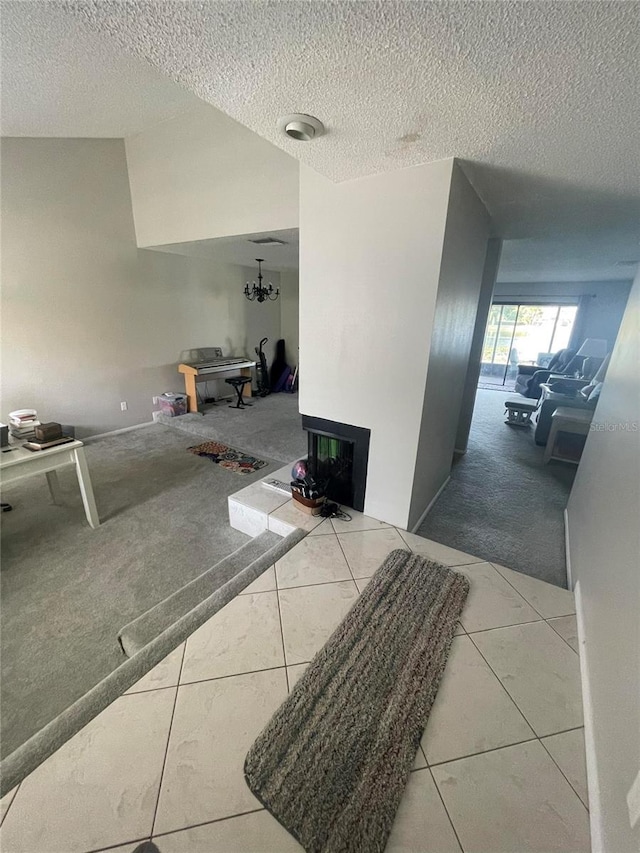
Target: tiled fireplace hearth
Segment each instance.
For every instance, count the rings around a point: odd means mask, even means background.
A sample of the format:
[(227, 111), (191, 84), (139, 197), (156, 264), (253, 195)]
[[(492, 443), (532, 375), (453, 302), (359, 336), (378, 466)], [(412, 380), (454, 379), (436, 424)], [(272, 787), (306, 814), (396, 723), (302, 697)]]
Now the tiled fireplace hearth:
[[(369, 450), (370, 430), (303, 415), (303, 428), (308, 432), (310, 468), (319, 480), (328, 479), (328, 497), (346, 507), (363, 512), (364, 506)], [(291, 482), (291, 469), (295, 460), (291, 460), (288, 464), (228, 497), (229, 519), (232, 527), (253, 537), (268, 529), (284, 537), (298, 527), (311, 531), (320, 522), (320, 518), (307, 515), (298, 508), (287, 493), (264, 488), (263, 481), (276, 480), (286, 483)]]

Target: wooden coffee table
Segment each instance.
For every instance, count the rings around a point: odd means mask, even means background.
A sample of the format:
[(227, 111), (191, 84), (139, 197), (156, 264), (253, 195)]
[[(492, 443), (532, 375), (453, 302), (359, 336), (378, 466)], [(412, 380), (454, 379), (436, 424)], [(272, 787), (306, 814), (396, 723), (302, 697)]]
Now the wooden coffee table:
[(33, 451), (23, 448), (20, 443), (10, 443), (9, 448), (3, 448), (0, 457), (0, 482), (4, 485), (16, 482), (27, 477), (45, 474), (54, 504), (61, 504), (57, 470), (70, 467), (75, 468), (87, 520), (90, 526), (95, 529), (100, 523), (85, 455), (83, 443), (79, 439), (45, 450)]

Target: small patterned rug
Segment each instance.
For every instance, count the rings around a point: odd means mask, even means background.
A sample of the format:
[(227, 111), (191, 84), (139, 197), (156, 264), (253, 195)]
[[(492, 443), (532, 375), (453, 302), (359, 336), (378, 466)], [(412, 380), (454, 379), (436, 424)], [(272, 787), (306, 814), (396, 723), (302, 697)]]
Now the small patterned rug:
[(216, 464), (240, 474), (250, 474), (266, 466), (268, 463), (255, 457), (216, 441), (208, 441), (201, 444), (187, 448), (189, 452), (199, 456), (208, 458)]
[(318, 652), (288, 697), (253, 744), (247, 756), (244, 771), (249, 788), (276, 819), (294, 836), (308, 853), (383, 853), (446, 663), (456, 625), (469, 589), (468, 579), (445, 566), (399, 549), (389, 555), (322, 650)]

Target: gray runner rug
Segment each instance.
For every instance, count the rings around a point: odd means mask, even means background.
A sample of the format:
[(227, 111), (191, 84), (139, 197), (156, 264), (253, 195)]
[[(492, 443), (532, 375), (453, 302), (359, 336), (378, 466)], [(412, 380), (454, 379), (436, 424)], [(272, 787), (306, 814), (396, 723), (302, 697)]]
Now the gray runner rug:
[(245, 762), (245, 776), (250, 789), (276, 819), (295, 837), (308, 853), (373, 853), (384, 850), (445, 666), (455, 628), (470, 586), (466, 578), (442, 565), (398, 549), (391, 553), (366, 587), (362, 595), (313, 661), (250, 749)]

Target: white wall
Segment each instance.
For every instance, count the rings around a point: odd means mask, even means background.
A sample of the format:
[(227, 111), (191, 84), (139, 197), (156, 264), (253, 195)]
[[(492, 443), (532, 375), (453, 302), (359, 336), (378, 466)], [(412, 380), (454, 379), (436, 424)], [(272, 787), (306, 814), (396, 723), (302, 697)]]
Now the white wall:
[(285, 349), (287, 362), (292, 368), (299, 363), (299, 276), (297, 271), (283, 271), (280, 276), (281, 295), (280, 299), (281, 321), (281, 334), (285, 341)]
[(494, 287), (502, 249), (502, 240), (498, 238), (490, 238), (488, 242), (482, 277), (482, 281), (466, 377), (456, 436), (455, 448), (456, 452), (463, 453), (467, 450), (481, 367), (482, 350), (489, 311), (491, 307)]
[[(241, 291), (252, 271), (236, 266), (136, 248), (123, 142), (118, 140), (4, 139), (2, 143), (2, 419), (13, 409), (34, 406), (42, 418), (76, 425), (80, 437), (151, 420), (152, 397), (166, 390), (184, 390), (182, 378), (175, 369), (181, 349), (218, 344), (230, 355), (250, 354), (264, 333), (276, 340), (280, 335), (280, 311), (277, 302), (266, 306), (247, 302)], [(128, 411), (120, 412), (120, 401), (128, 402)], [(277, 285), (277, 274), (269, 276)]]
[(613, 349), (618, 332), (626, 306), (631, 284), (630, 282), (607, 282), (589, 290), (590, 298), (586, 299), (578, 317), (577, 338), (577, 343), (581, 344), (586, 338), (602, 338), (608, 341), (609, 351)]
[(203, 103), (201, 107), (152, 127), (126, 140), (126, 149), (136, 234), (138, 246), (144, 247), (218, 237), (271, 231), (297, 227), (299, 178), (298, 161), (209, 105)]
[(574, 303), (583, 296), (592, 297), (580, 303), (582, 307), (577, 319), (576, 338), (580, 344), (588, 337), (602, 338), (608, 341), (609, 348), (612, 349), (625, 308), (632, 281), (587, 281), (552, 283), (545, 282), (531, 283), (516, 283), (500, 282), (495, 284), (494, 299), (503, 298), (520, 298), (531, 299), (538, 298), (543, 302), (550, 302), (556, 299), (560, 302), (567, 301)]
[(371, 429), (371, 437), (365, 513), (405, 528), (408, 520), (426, 377), (430, 330), (434, 316), (453, 161), (448, 160), (336, 184), (302, 165), (300, 201), (300, 409), (302, 413)]
[(454, 162), (433, 325), (422, 332), (425, 337), (430, 336), (428, 365), (408, 526), (415, 526), (449, 475), (452, 462), (480, 296), (490, 223), (487, 211), (459, 166)]
[(587, 747), (591, 761), (589, 778), (593, 849), (597, 853), (635, 853), (640, 847), (640, 818), (632, 830), (627, 799), (635, 780), (635, 810), (640, 810), (640, 520), (640, 275), (636, 278), (613, 354), (568, 505), (568, 523), (572, 577), (576, 585), (585, 698)]

